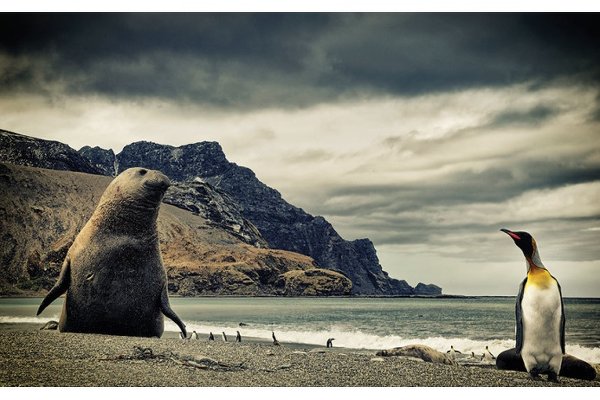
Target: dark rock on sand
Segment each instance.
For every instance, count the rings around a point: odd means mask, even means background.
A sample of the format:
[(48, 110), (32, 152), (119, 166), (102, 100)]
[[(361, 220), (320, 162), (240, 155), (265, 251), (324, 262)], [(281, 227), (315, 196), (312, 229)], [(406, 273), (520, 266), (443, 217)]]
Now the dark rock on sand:
[(402, 347), (398, 347), (388, 350), (383, 350), (376, 353), (376, 355), (385, 357), (394, 356), (408, 357), (417, 358), (427, 362), (443, 364), (456, 365), (456, 362), (452, 360), (444, 354), (426, 345), (415, 344)]
[(57, 330), (58, 328), (58, 322), (56, 321), (50, 320), (52, 321), (48, 321), (45, 325), (40, 328), (40, 330)]
[[(594, 380), (596, 376), (596, 371), (594, 367), (588, 363), (569, 354), (563, 356), (560, 373), (560, 376), (586, 380)], [(503, 370), (526, 371), (523, 361), (520, 355), (516, 355), (516, 350), (513, 348), (499, 354), (496, 360), (496, 365), (498, 369)]]

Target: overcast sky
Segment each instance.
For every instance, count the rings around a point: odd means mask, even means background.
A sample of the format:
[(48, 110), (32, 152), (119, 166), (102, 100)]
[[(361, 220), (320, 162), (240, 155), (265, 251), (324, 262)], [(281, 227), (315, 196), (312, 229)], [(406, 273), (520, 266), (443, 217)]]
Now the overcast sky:
[(514, 295), (526, 272), (522, 253), (499, 228), (529, 231), (537, 240), (544, 263), (562, 285), (565, 296), (600, 296), (600, 22), (597, 14), (182, 14), (22, 15), (0, 14), (0, 128), (33, 136), (61, 141), (77, 149), (85, 145), (113, 148), (117, 152), (132, 141), (147, 140), (176, 146), (210, 139), (221, 143), (229, 160), (252, 169), (263, 182), (280, 191), (286, 200), (314, 215), (323, 215), (346, 240), (367, 237), (373, 241), (385, 271), (416, 286), (417, 282), (438, 283), (449, 294)]

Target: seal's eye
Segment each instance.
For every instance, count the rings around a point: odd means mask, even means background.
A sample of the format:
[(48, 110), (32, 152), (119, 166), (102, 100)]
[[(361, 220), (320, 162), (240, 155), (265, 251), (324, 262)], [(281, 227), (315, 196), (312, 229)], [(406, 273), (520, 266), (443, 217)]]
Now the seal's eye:
[(139, 174), (143, 176), (144, 175), (147, 173), (147, 170), (143, 169), (139, 171)]

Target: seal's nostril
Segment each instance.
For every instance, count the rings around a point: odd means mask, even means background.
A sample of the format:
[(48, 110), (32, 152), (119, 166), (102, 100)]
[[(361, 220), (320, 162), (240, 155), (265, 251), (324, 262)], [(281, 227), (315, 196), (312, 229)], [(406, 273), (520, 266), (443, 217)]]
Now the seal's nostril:
[(140, 175), (145, 175), (147, 172), (147, 170), (143, 169), (142, 168), (139, 172)]

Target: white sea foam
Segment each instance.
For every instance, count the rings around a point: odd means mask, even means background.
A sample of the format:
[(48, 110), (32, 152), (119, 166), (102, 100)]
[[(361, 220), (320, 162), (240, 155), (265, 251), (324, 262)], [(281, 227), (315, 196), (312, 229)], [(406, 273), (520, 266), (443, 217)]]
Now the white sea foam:
[[(404, 346), (411, 344), (423, 344), (445, 353), (452, 346), (467, 356), (474, 352), (476, 356), (481, 357), (487, 345), (492, 354), (497, 355), (502, 351), (515, 347), (514, 339), (475, 340), (467, 338), (435, 336), (437, 337), (409, 338), (393, 335), (380, 336), (355, 330), (351, 330), (334, 328), (329, 330), (317, 330), (313, 331), (291, 330), (283, 328), (275, 328), (277, 339), (282, 343), (293, 343), (317, 345), (325, 345), (328, 338), (335, 338), (334, 347), (374, 350), (378, 350)], [(221, 332), (225, 332), (229, 336), (234, 337), (237, 330), (244, 336), (271, 341), (271, 331), (269, 327), (262, 325), (240, 327), (236, 325), (216, 325), (210, 322), (186, 322), (188, 333), (194, 330), (201, 336), (212, 332), (219, 341)], [(591, 363), (600, 363), (600, 348), (577, 345), (566, 345), (567, 353)], [(165, 320), (165, 329), (169, 331), (179, 331), (178, 326), (169, 320)]]
[(5, 323), (9, 323), (16, 324), (20, 323), (39, 324), (44, 324), (52, 320), (58, 321), (60, 315), (56, 315), (49, 317), (24, 317), (4, 316), (0, 316), (0, 324)]
[[(208, 332), (213, 332), (218, 341), (223, 331), (234, 339), (236, 331), (240, 331), (243, 337), (250, 337), (271, 341), (271, 329), (274, 329), (278, 340), (282, 343), (292, 343), (316, 345), (325, 345), (328, 338), (335, 338), (334, 347), (374, 350), (386, 349), (413, 344), (423, 344), (443, 352), (449, 350), (451, 345), (465, 355), (470, 355), (472, 351), (478, 356), (482, 356), (486, 345), (495, 356), (506, 349), (514, 347), (514, 339), (497, 339), (485, 341), (466, 338), (436, 336), (432, 337), (410, 338), (394, 335), (376, 335), (356, 330), (351, 330), (340, 327), (324, 330), (293, 330), (262, 325), (253, 325), (240, 327), (236, 324), (224, 325), (216, 325), (212, 322), (192, 321), (186, 321), (188, 333), (194, 330), (200, 335), (208, 336)], [(591, 363), (600, 363), (600, 347), (589, 347), (576, 344), (567, 344), (566, 349), (567, 353)], [(0, 316), (0, 323), (15, 324), (44, 324), (51, 320), (59, 320), (59, 314), (42, 317), (30, 317)], [(179, 331), (178, 325), (165, 318), (165, 330), (175, 332)]]

